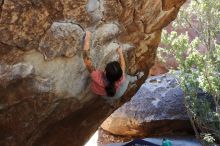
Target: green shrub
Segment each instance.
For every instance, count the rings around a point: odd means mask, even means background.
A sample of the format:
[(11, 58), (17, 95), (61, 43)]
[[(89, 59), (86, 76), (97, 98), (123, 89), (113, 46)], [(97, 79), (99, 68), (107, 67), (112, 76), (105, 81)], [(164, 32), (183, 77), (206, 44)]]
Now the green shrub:
[[(181, 10), (177, 19), (172, 25), (174, 30), (170, 33), (163, 31), (162, 38), (162, 43), (164, 47), (158, 49), (159, 58), (162, 58), (161, 54), (173, 55), (176, 59), (179, 65), (178, 69), (180, 70), (179, 79), (180, 77), (180, 83), (185, 95), (185, 104), (194, 129), (197, 137), (199, 138), (204, 145), (208, 145), (212, 143), (220, 143), (220, 0), (192, 0)], [(193, 31), (197, 37), (189, 39), (188, 33), (179, 33), (184, 30)], [(206, 52), (201, 52), (198, 48), (202, 48)]]

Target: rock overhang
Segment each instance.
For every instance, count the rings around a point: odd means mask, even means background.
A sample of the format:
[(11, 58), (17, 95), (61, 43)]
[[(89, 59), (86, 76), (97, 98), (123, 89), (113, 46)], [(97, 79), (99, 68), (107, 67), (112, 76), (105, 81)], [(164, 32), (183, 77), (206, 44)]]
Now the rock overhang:
[[(174, 20), (180, 7), (185, 0), (167, 0), (163, 1), (159, 0), (138, 1), (126, 0), (88, 0), (55, 0), (43, 1), (23, 0), (19, 1), (13, 0), (2, 0), (0, 3), (0, 43), (1, 49), (0, 54), (1, 58), (0, 62), (0, 66), (7, 66), (11, 68), (20, 64), (26, 65), (28, 71), (28, 66), (33, 69), (26, 77), (21, 70), (15, 73), (15, 70), (8, 70), (13, 77), (5, 78), (2, 72), (0, 78), (5, 84), (0, 87), (0, 101), (2, 106), (0, 115), (1, 121), (1, 128), (6, 127), (0, 135), (3, 135), (1, 142), (7, 145), (17, 145), (21, 144), (28, 145), (33, 145), (37, 143), (49, 145), (62, 143), (55, 140), (55, 137), (60, 138), (69, 139), (70, 143), (74, 144), (67, 135), (73, 134), (74, 130), (65, 133), (65, 131), (61, 132), (54, 137), (53, 133), (48, 134), (49, 129), (57, 130), (66, 127), (59, 123), (69, 119), (75, 121), (76, 125), (89, 128), (89, 132), (81, 133), (83, 135), (89, 135), (98, 127), (92, 122), (96, 121), (98, 123), (103, 120), (116, 108), (131, 97), (134, 93), (146, 79), (150, 67), (154, 64), (154, 60), (156, 55), (156, 49), (160, 41), (161, 29)], [(146, 73), (135, 85), (129, 87), (124, 99), (119, 102), (114, 108), (111, 108), (100, 99), (93, 95), (89, 89), (89, 76), (82, 59), (82, 43), (83, 29), (92, 31), (93, 33), (91, 52), (91, 57), (96, 67), (101, 68), (110, 60), (118, 59), (113, 51), (120, 45), (124, 47), (124, 55), (126, 56), (127, 72), (131, 75), (135, 75), (140, 72)], [(92, 115), (100, 117), (91, 122), (95, 125), (80, 125), (81, 121), (91, 119), (86, 116), (80, 120), (77, 120), (77, 114), (86, 111), (86, 108), (90, 109)], [(81, 145), (87, 138), (86, 137), (74, 145)], [(96, 115), (95, 111), (99, 111), (103, 109), (103, 113)], [(97, 105), (90, 104), (97, 100)], [(42, 139), (46, 134), (48, 138)], [(10, 112), (11, 116), (7, 116)], [(23, 135), (19, 135), (22, 131)]]

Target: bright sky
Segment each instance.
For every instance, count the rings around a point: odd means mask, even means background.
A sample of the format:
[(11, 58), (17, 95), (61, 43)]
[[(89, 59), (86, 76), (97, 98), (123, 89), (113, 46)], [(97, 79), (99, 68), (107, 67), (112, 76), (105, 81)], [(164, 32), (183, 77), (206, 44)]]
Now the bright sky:
[(99, 146), (97, 145), (98, 137), (98, 131), (96, 131), (96, 132), (84, 146)]

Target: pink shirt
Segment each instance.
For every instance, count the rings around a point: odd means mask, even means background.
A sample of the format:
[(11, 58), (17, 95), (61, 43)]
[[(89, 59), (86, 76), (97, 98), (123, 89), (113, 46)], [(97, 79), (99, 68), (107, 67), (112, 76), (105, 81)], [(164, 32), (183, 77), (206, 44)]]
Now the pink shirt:
[[(103, 96), (107, 96), (107, 94), (105, 90), (106, 83), (105, 80), (105, 73), (103, 71), (99, 70), (96, 70), (92, 72), (91, 75), (92, 80), (91, 87), (92, 90), (95, 94)], [(123, 75), (120, 80), (116, 81), (115, 85), (116, 89), (116, 91), (118, 90), (120, 86), (125, 80), (125, 76)]]

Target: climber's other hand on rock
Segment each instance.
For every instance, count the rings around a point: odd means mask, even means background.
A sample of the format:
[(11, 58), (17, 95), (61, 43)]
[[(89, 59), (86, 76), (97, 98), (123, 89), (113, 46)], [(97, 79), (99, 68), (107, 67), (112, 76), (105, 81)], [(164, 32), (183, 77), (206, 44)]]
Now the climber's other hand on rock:
[(90, 31), (86, 31), (86, 39), (91, 38), (91, 32)]
[(89, 45), (90, 46), (91, 32), (90, 31), (86, 31), (86, 34), (84, 44), (84, 50), (89, 50), (90, 49)]
[(122, 53), (122, 48), (119, 47), (119, 49), (118, 47), (116, 51), (119, 55), (124, 53)]

